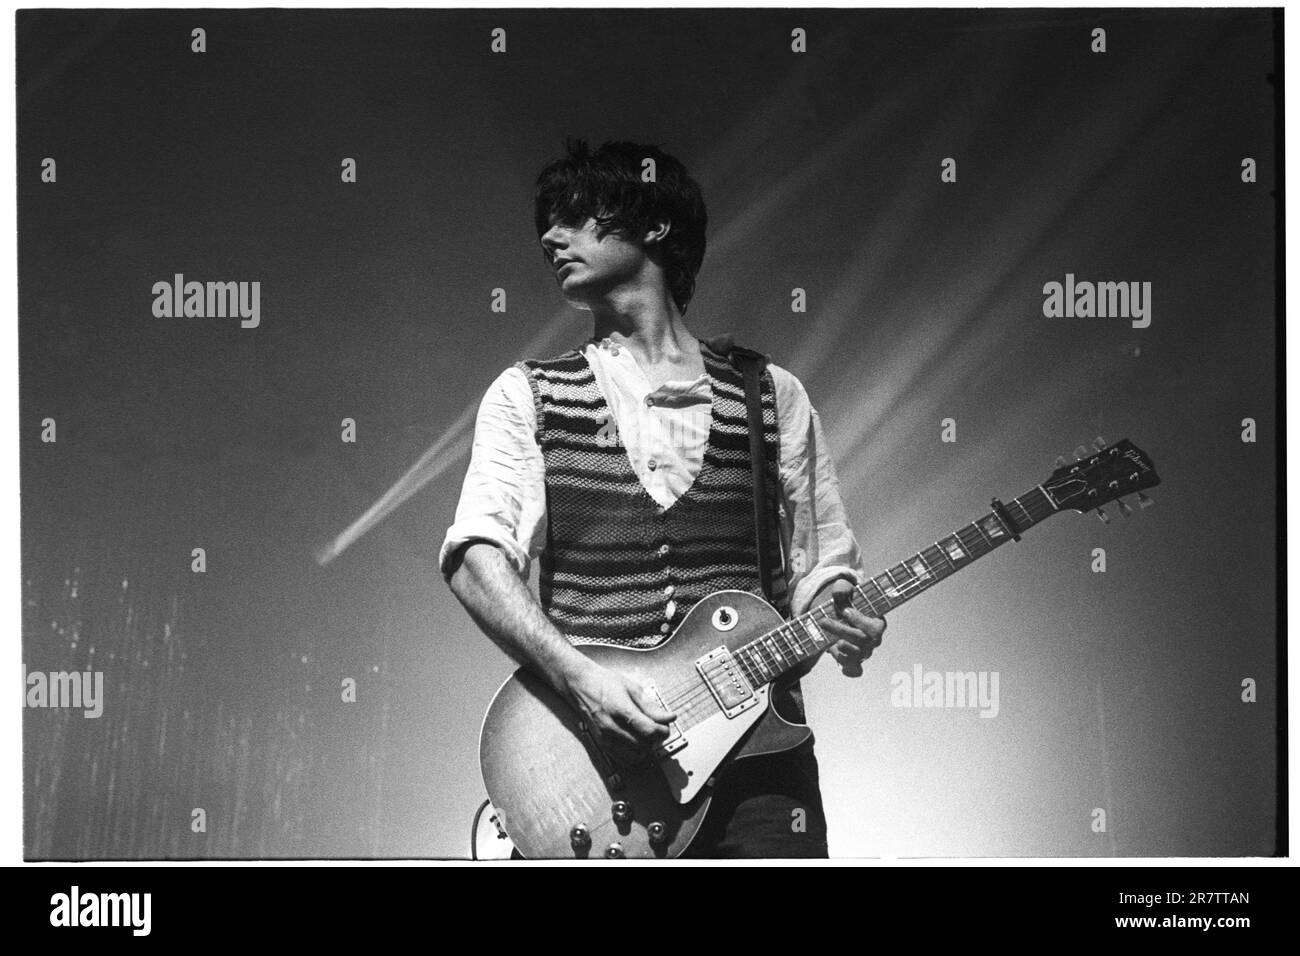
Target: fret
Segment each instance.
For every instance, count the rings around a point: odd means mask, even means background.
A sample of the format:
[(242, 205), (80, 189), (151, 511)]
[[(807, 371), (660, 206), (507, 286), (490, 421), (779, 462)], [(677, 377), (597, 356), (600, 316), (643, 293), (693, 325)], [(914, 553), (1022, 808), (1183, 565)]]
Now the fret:
[(770, 632), (761, 639), (773, 654), (776, 662), (779, 663), (782, 672), (789, 666), (783, 653), (780, 646), (773, 635), (778, 632)]
[(907, 600), (926, 589), (930, 583), (930, 579), (921, 577), (915, 572), (910, 564), (906, 562), (897, 566), (902, 572), (901, 576), (903, 580), (899, 588), (903, 600)]
[(900, 601), (904, 601), (911, 597), (915, 592), (912, 586), (916, 578), (906, 564), (900, 564), (890, 568), (887, 572), (896, 583)]
[(1059, 510), (1059, 505), (1051, 495), (1046, 491), (1042, 485), (1037, 486), (1037, 491), (1051, 504), (1054, 511)]
[(825, 637), (823, 633), (816, 623), (815, 619), (815, 615), (810, 613), (804, 620), (803, 627), (811, 634), (814, 648), (819, 650), (825, 647), (829, 642)]
[(763, 654), (765, 660), (773, 678), (779, 676), (783, 671), (779, 657), (770, 643), (770, 635), (765, 635), (759, 638), (758, 645)]
[(907, 564), (908, 569), (912, 572), (914, 578), (923, 582), (929, 583), (933, 576), (929, 568), (925, 562), (922, 554), (918, 552)]
[(1022, 497), (1032, 500), (1032, 510), (1037, 513), (1036, 523), (1043, 520), (1057, 510), (1055, 505), (1040, 485), (1039, 486)]
[[(892, 606), (899, 597), (901, 596), (891, 577), (887, 573), (872, 580), (885, 598), (888, 605)], [(882, 586), (879, 580), (883, 577), (888, 583)]]
[[(797, 634), (796, 640), (799, 656), (804, 657), (809, 655), (809, 651), (815, 651), (820, 649), (814, 636), (809, 633), (807, 620), (806, 616), (793, 619), (790, 623), (790, 629)], [(806, 642), (809, 647), (804, 647)]]
[(933, 552), (936, 556), (936, 561), (934, 562), (936, 569), (936, 573), (940, 573), (945, 577), (954, 573), (956, 568), (954, 562), (950, 560), (943, 547), (937, 541), (926, 551)]
[(1006, 528), (1001, 519), (996, 513), (989, 513), (981, 522), (984, 530), (991, 543), (1010, 534), (1010, 529)]
[(964, 528), (958, 533), (959, 539), (962, 543), (970, 560), (975, 560), (992, 550), (995, 545), (976, 523)]
[(764, 655), (760, 640), (746, 646), (755, 660), (758, 671), (762, 679), (759, 683), (764, 683), (771, 679), (775, 674), (769, 665)]
[(779, 626), (768, 634), (774, 644), (783, 669), (791, 667), (791, 659), (797, 661), (799, 656), (793, 635), (788, 632), (788, 623)]
[(752, 648), (747, 645), (739, 648), (733, 653), (733, 659), (739, 663), (746, 678), (752, 686), (757, 686), (764, 682), (759, 679), (759, 673), (754, 663)]
[(796, 626), (797, 621), (793, 618), (777, 629), (784, 641), (788, 656), (792, 657), (796, 662), (804, 657), (806, 652)]
[(970, 557), (966, 547), (961, 540), (959, 533), (955, 533), (944, 540), (942, 549), (949, 560), (953, 565), (955, 570), (957, 566), (956, 562), (960, 559), (964, 560)]
[[(850, 602), (852, 606), (861, 610), (861, 604), (865, 603), (869, 609), (871, 602), (862, 586), (855, 585), (850, 596)], [(812, 620), (813, 614), (808, 614), (808, 620)]]
[[(860, 586), (856, 589), (863, 597), (866, 602), (868, 607), (874, 615), (879, 616), (880, 612), (876, 607), (877, 602), (883, 604), (886, 610), (890, 610), (890, 603), (884, 594), (873, 579), (869, 579), (866, 583)], [(869, 586), (876, 590), (877, 598), (872, 598), (866, 589)]]
[(803, 656), (804, 650), (799, 641), (797, 633), (792, 626), (793, 622), (787, 622), (779, 627), (775, 632), (780, 641), (784, 656), (797, 663)]
[(1036, 523), (1032, 515), (1018, 497), (1013, 499), (1012, 500), (1012, 504), (1018, 506), (1025, 515), (1028, 521), (1028, 525), (1022, 526), (1022, 530), (1032, 524)]
[[(978, 538), (967, 529), (963, 529), (951, 535), (952, 548), (946, 547), (949, 542), (945, 541), (946, 549), (958, 567), (963, 567), (968, 563), (976, 559), (979, 555), (977, 548)], [(976, 538), (973, 543), (971, 538)], [(953, 554), (953, 548), (957, 550)]]
[(1040, 521), (1048, 517), (1058, 509), (1056, 503), (1041, 485), (1038, 485), (1031, 494), (1035, 496), (1035, 508), (1043, 513), (1038, 520)]
[(900, 603), (906, 599), (906, 581), (905, 576), (898, 574), (899, 565), (896, 565), (886, 569), (886, 575), (892, 586), (890, 590), (886, 592), (891, 602)]
[[(919, 557), (926, 567), (935, 582), (950, 574), (951, 570), (943, 561), (942, 551), (936, 543), (919, 552)], [(933, 558), (929, 556), (930, 551), (935, 553)]]
[(982, 528), (981, 528), (979, 523), (972, 523), (972, 525), (988, 545), (992, 548), (992, 541)]
[(892, 609), (895, 605), (891, 602), (882, 594), (878, 601), (868, 600), (867, 606), (872, 616), (880, 616), (884, 613)]

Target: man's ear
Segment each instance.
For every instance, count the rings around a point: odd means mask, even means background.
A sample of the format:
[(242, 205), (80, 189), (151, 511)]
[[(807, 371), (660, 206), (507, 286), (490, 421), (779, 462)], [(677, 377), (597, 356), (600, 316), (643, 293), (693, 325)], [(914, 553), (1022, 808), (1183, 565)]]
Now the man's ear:
[(656, 223), (645, 234), (643, 243), (647, 246), (661, 244), (671, 231), (672, 226), (670, 221), (664, 220), (664, 221)]

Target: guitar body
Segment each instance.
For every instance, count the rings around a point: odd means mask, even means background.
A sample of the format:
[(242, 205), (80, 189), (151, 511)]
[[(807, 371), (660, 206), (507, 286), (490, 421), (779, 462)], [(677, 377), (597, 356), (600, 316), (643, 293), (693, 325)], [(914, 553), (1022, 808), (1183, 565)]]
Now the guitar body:
[(728, 658), (719, 649), (733, 650), (783, 624), (781, 616), (761, 598), (747, 592), (731, 590), (713, 593), (694, 605), (666, 643), (650, 651), (591, 644), (577, 648), (596, 662), (657, 691), (661, 700), (679, 716), (666, 748), (638, 767), (615, 765), (606, 756), (576, 710), (543, 680), (522, 667), (499, 689), (485, 717), (480, 740), (480, 758), (486, 789), (502, 827), (524, 858), (670, 858), (682, 854), (700, 829), (712, 795), (711, 778), (732, 760), (792, 749), (812, 737), (808, 726), (787, 722), (771, 708), (771, 694), (782, 686), (765, 685), (735, 700), (719, 689)]

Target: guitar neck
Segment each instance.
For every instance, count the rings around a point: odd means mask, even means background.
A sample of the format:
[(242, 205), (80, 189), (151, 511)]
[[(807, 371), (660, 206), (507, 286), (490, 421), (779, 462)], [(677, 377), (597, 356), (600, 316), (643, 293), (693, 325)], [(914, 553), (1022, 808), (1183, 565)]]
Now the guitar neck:
[[(871, 616), (880, 617), (989, 553), (1061, 509), (1040, 485), (858, 585), (851, 592), (854, 606)], [(833, 602), (826, 601), (734, 651), (732, 657), (739, 662), (754, 688), (770, 682), (824, 651), (836, 639), (820, 626), (822, 621), (836, 616)]]

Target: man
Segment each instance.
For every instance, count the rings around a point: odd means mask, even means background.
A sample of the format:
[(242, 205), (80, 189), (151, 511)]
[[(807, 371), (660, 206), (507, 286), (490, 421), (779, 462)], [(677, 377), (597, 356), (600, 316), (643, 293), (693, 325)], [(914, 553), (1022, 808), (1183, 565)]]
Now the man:
[[(608, 643), (644, 648), (662, 643), (696, 600), (725, 587), (760, 593), (747, 419), (741, 374), (729, 360), (725, 340), (699, 341), (683, 323), (704, 253), (707, 216), (700, 189), (677, 160), (652, 146), (609, 142), (593, 152), (582, 141), (569, 141), (566, 155), (541, 171), (534, 199), (540, 245), (566, 300), (592, 314), (594, 335), (581, 347), (550, 360), (520, 362), (497, 377), (480, 404), (472, 455), (455, 521), (447, 533), (440, 560), (448, 584), (479, 626), (515, 659), (532, 668), (577, 708), (615, 757), (631, 761), (665, 738), (674, 715), (642, 695), (641, 687), (575, 651), (574, 643)], [(853, 585), (865, 579), (857, 543), (847, 525), (820, 423), (800, 382), (786, 370), (770, 363), (762, 377), (764, 468), (781, 501), (771, 518), (774, 557), (773, 601), (787, 615), (833, 599), (838, 613), (824, 627), (837, 640), (827, 649), (848, 676), (857, 676), (885, 630), (883, 620), (866, 616), (849, 602)], [(825, 857), (828, 847), (812, 742), (787, 753), (742, 759), (718, 776), (711, 809), (687, 856)], [(803, 719), (797, 684), (776, 704), (784, 717)], [(526, 586), (531, 560), (540, 557), (539, 603)]]

